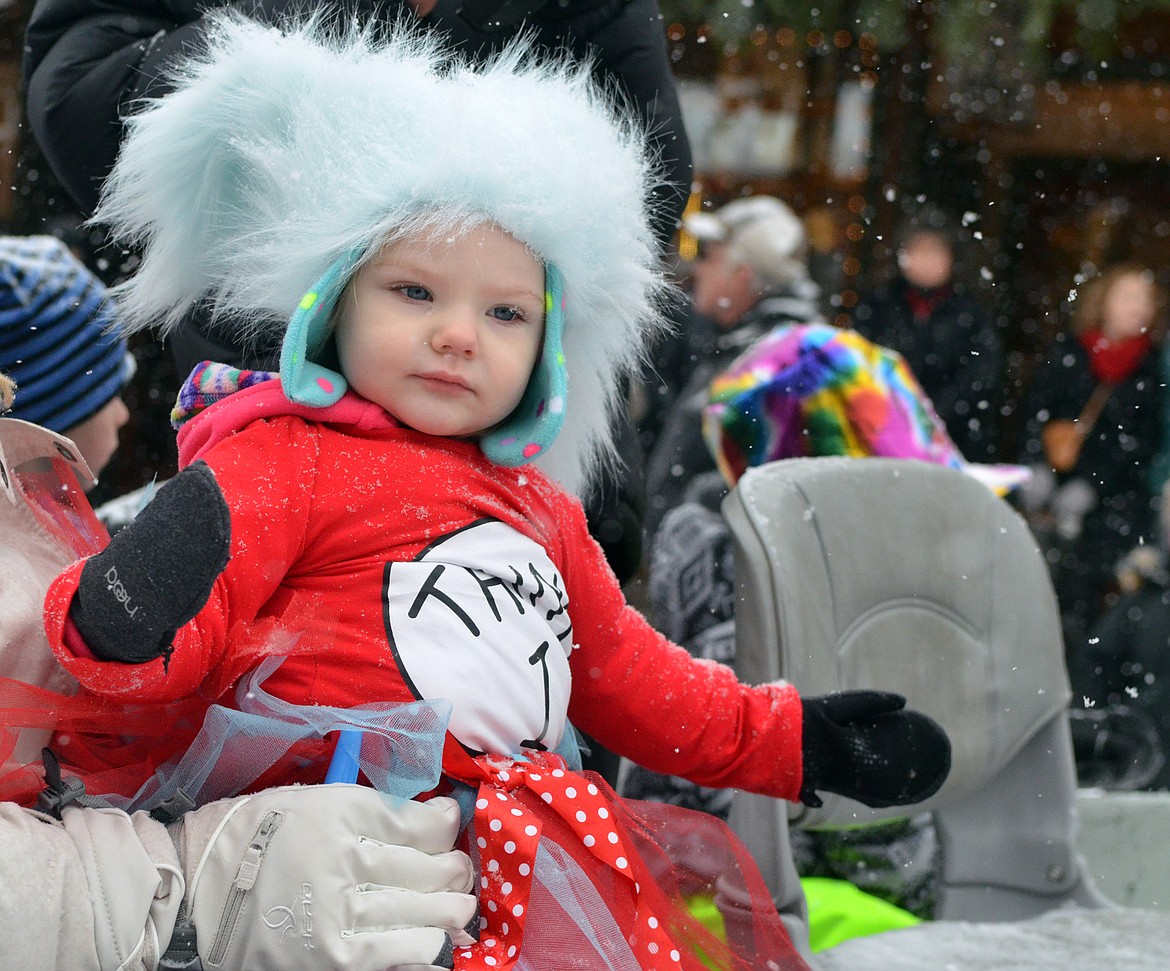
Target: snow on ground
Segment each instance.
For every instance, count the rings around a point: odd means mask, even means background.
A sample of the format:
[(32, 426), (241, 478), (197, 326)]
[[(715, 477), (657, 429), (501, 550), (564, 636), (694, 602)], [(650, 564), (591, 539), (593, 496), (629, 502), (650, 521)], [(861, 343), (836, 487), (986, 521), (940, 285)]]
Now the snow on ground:
[(1168, 971), (1170, 967), (1170, 913), (1126, 908), (1095, 910), (1073, 908), (1055, 911), (1021, 923), (938, 922), (848, 941), (817, 956), (818, 971), (1071, 971), (1082, 968), (1097, 971)]

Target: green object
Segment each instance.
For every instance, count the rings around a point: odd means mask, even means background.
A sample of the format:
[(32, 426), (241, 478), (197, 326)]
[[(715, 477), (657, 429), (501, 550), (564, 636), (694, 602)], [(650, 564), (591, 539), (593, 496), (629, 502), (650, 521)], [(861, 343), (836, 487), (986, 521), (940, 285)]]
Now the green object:
[(827, 949), (846, 940), (919, 924), (921, 919), (907, 911), (861, 890), (849, 882), (825, 877), (803, 877), (801, 881), (808, 907), (810, 948), (815, 953)]
[[(715, 904), (713, 895), (706, 894), (688, 898), (687, 907), (691, 914), (695, 918), (716, 938), (723, 943), (727, 941), (725, 924), (721, 913)], [(699, 950), (696, 955), (705, 967), (716, 970), (718, 966), (713, 959)]]
[[(923, 921), (916, 915), (858, 888), (848, 881), (822, 877), (802, 877), (801, 882), (808, 908), (810, 948), (815, 954), (850, 939), (917, 925)], [(727, 941), (723, 919), (711, 895), (701, 895), (688, 899), (688, 908), (693, 916), (720, 941)]]
[(721, 941), (726, 941), (726, 933), (724, 921), (722, 915), (715, 904), (713, 895), (704, 895), (688, 898), (687, 905), (691, 915), (695, 918), (714, 936)]

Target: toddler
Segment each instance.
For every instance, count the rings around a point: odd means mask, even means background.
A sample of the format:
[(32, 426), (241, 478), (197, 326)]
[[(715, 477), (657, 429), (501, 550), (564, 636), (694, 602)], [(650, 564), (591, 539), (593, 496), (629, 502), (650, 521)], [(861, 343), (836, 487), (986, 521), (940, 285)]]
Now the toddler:
[[(202, 56), (186, 65), (173, 93), (135, 116), (97, 217), (145, 248), (141, 269), (119, 294), (132, 321), (174, 323), (198, 299), (258, 333), (270, 326), (285, 332), (278, 376), (202, 365), (191, 376), (178, 405), (181, 471), (104, 551), (64, 571), (46, 597), (46, 624), (56, 655), (87, 691), (136, 703), (199, 696), (231, 705), (230, 689), (267, 654), (288, 653), (270, 632), (316, 631), (266, 680), (265, 689), (284, 701), (328, 707), (447, 698), (452, 710), (443, 757), (444, 783), (477, 790), (471, 833), (481, 864), (481, 940), (454, 953), (457, 967), (585, 967), (698, 968), (616, 797), (576, 771), (571, 722), (613, 750), (659, 771), (819, 805), (816, 790), (841, 792), (875, 805), (914, 802), (939, 788), (950, 764), (942, 729), (886, 693), (862, 692), (802, 702), (790, 685), (743, 686), (728, 668), (691, 659), (626, 604), (575, 498), (612, 453), (607, 415), (620, 404), (619, 384), (657, 320), (664, 285), (645, 199), (654, 174), (637, 128), (617, 115), (580, 68), (537, 62), (519, 46), (479, 69), (449, 58), (414, 34), (328, 36), (319, 24), (277, 31), (225, 16)], [(331, 745), (322, 740), (303, 771), (270, 782), (320, 781)], [(563, 928), (561, 954), (547, 943), (551, 923)], [(760, 966), (742, 953), (725, 966)]]

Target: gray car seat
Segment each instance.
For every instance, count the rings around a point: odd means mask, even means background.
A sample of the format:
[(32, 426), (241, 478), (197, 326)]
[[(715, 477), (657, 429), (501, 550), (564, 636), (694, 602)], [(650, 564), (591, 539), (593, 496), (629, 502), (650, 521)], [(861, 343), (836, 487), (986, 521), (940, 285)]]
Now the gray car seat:
[[(806, 696), (860, 687), (898, 691), (945, 726), (953, 745), (953, 770), (940, 792), (913, 811), (932, 810), (941, 851), (935, 916), (950, 920), (1001, 921), (1028, 918), (1071, 903), (1099, 909), (1110, 904), (1093, 886), (1076, 849), (1075, 770), (1066, 714), (1069, 693), (1058, 614), (1045, 564), (1023, 520), (987, 487), (966, 474), (936, 465), (897, 459), (818, 458), (782, 461), (748, 471), (722, 505), (736, 543), (738, 596), (736, 608), (737, 672), (751, 684), (785, 677)], [(788, 827), (851, 827), (907, 814), (905, 809), (874, 810), (839, 796), (826, 795), (823, 808), (813, 809), (737, 792), (730, 822), (756, 859), (799, 948), (808, 949), (804, 901), (789, 850)]]

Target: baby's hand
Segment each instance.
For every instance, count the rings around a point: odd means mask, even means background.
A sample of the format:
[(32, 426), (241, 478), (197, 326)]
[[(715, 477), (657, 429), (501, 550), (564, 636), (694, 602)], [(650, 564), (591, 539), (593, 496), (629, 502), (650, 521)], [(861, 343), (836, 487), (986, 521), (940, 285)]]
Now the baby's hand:
[(823, 804), (815, 789), (837, 793), (874, 807), (909, 805), (923, 800), (938, 791), (949, 773), (951, 758), (950, 742), (941, 726), (923, 713), (904, 709), (906, 698), (891, 692), (852, 690), (803, 700), (803, 777), (800, 798), (808, 806), (817, 807)]
[(86, 562), (68, 615), (88, 648), (100, 659), (142, 664), (168, 654), (175, 631), (195, 616), (208, 599), (212, 586), (228, 562), (231, 536), (229, 509), (210, 468), (200, 461), (181, 472), (163, 486), (139, 516), (114, 536), (107, 548)]

